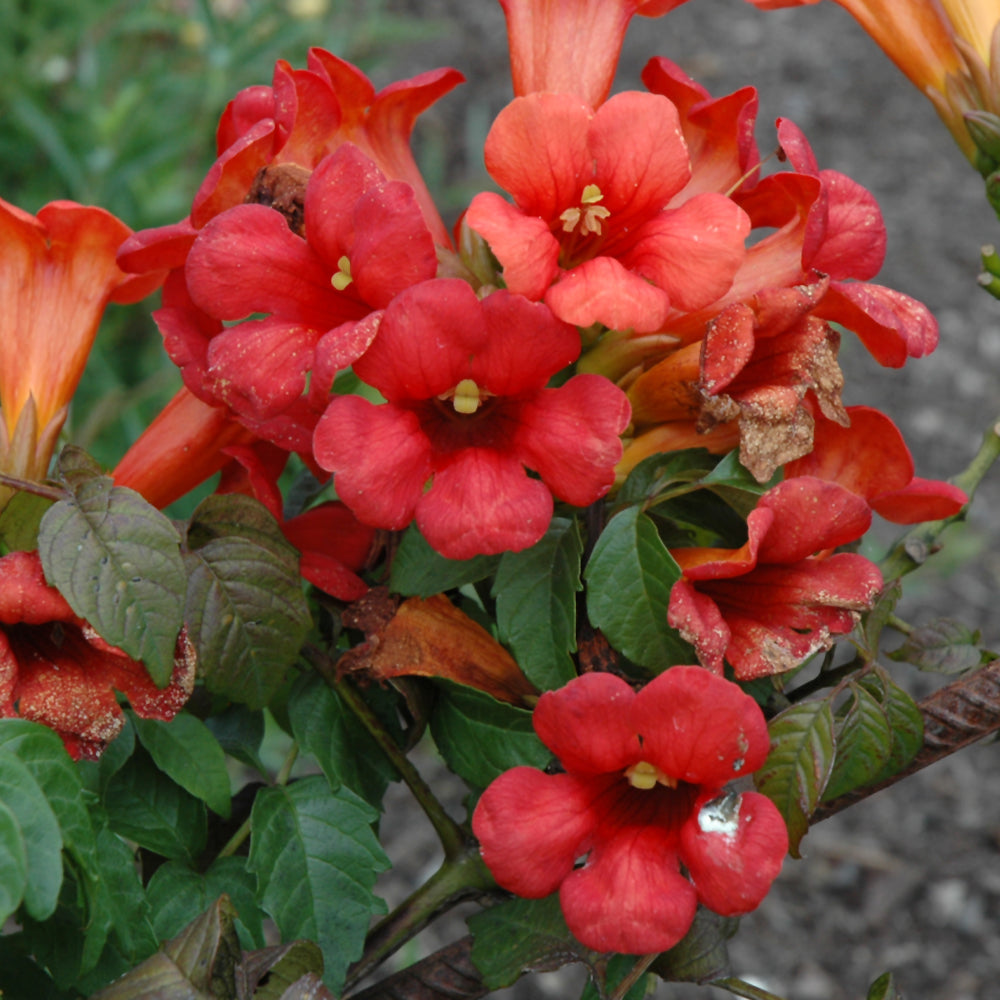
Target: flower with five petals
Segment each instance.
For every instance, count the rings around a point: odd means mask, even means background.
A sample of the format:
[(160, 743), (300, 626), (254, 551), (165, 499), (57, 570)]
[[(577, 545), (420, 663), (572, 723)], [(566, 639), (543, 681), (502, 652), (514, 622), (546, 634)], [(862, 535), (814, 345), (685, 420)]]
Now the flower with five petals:
[(545, 388), (550, 378), (575, 360), (581, 347), (577, 330), (555, 318), (546, 306), (502, 290), (479, 300), (469, 284), (459, 279), (443, 278), (421, 283), (399, 294), (386, 307), (375, 342), (354, 365), (354, 372), (388, 400), (380, 406), (353, 394), (332, 399), (314, 434), (314, 454), (320, 466), (334, 473), (337, 493), (364, 523), (393, 530), (405, 527), (414, 518), (429, 543), (446, 557), (460, 559), (526, 548), (541, 539), (553, 515), (553, 495), (578, 507), (593, 503), (610, 489), (630, 411), (624, 393), (601, 375), (577, 375), (558, 388)]
[(566, 773), (552, 774), (519, 766), (497, 777), (480, 798), (471, 821), (485, 862), (501, 887), (526, 898), (541, 898), (557, 890), (568, 927), (583, 944), (595, 950), (637, 954), (659, 953), (674, 946), (688, 931), (699, 903), (727, 917), (756, 909), (779, 871), (789, 843), (785, 824), (773, 802), (757, 792), (723, 792), (726, 783), (761, 768), (770, 750), (766, 723), (759, 706), (735, 684), (696, 666), (674, 666), (636, 693), (623, 679), (607, 673), (589, 673), (541, 696), (533, 714), (534, 727), (542, 741), (558, 758)]
[(701, 309), (725, 293), (744, 258), (749, 221), (741, 209), (721, 193), (707, 192), (676, 200), (690, 179), (691, 168), (675, 105), (663, 96), (631, 91), (618, 94), (595, 110), (575, 95), (536, 92), (516, 99), (497, 116), (486, 141), (486, 165), (494, 180), (515, 199), (513, 204), (491, 191), (475, 196), (466, 215), (467, 224), (485, 239), (501, 265), (507, 289), (535, 300), (543, 299), (559, 318), (584, 328), (599, 322), (610, 328), (646, 332), (661, 329), (671, 309)]

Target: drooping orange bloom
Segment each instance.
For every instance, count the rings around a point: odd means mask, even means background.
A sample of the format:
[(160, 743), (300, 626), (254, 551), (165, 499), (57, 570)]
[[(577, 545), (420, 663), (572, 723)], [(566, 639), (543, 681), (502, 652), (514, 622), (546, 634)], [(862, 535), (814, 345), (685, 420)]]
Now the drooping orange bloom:
[[(116, 251), (132, 230), (105, 210), (65, 201), (50, 202), (34, 216), (0, 199), (0, 471), (22, 479), (39, 480), (46, 475), (55, 444), (90, 351), (107, 302), (136, 302), (158, 286), (163, 274), (155, 272), (139, 277), (126, 275), (116, 265)], [(10, 491), (0, 487), (0, 506), (10, 497)]]
[[(997, 112), (1000, 96), (989, 71), (996, 73), (991, 54), (996, 26), (1000, 21), (1000, 0), (834, 0), (849, 12), (918, 89), (930, 99), (965, 154), (971, 159), (975, 156), (975, 147), (963, 119), (964, 112), (976, 108)], [(763, 10), (814, 4), (820, 0), (747, 0)]]

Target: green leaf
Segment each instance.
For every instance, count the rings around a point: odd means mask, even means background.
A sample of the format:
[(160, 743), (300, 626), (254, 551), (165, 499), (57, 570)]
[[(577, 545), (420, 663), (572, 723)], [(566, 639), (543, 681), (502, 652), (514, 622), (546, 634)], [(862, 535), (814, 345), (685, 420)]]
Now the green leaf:
[(641, 504), (654, 499), (673, 485), (694, 483), (706, 476), (716, 466), (717, 458), (705, 449), (697, 448), (651, 455), (636, 465), (631, 471), (617, 494), (616, 501), (619, 505)]
[(877, 699), (865, 687), (851, 682), (848, 686), (851, 700), (844, 711), (837, 714), (835, 733), (836, 752), (833, 767), (822, 797), (825, 802), (871, 782), (883, 769), (890, 756), (892, 744), (892, 734), (888, 719)]
[(588, 954), (569, 932), (562, 914), (557, 892), (541, 900), (513, 899), (471, 916), (467, 922), (474, 936), (471, 959), (481, 974), (485, 985), (492, 991), (509, 987), (526, 971), (546, 971), (583, 958)]
[(544, 691), (560, 687), (577, 674), (570, 653), (576, 650), (576, 593), (582, 589), (580, 578), (580, 561), (583, 548), (581, 535), (576, 520), (556, 517), (539, 543), (524, 551), (504, 554), (501, 558), (493, 586), (500, 639), (508, 645), (522, 670), (535, 686)]
[(877, 666), (857, 682), (878, 700), (888, 720), (892, 737), (889, 756), (883, 768), (872, 779), (873, 784), (878, 783), (904, 769), (923, 747), (924, 721), (920, 708), (908, 693), (894, 683), (889, 674), (881, 666)]
[(468, 560), (453, 560), (443, 557), (427, 543), (415, 525), (411, 525), (404, 533), (393, 560), (390, 581), (390, 590), (405, 596), (427, 597), (481, 580), (492, 574), (500, 560), (500, 556), (478, 556)]
[(894, 580), (885, 586), (879, 595), (873, 608), (863, 616), (861, 627), (858, 631), (861, 648), (868, 662), (874, 662), (878, 659), (881, 636), (885, 626), (892, 615), (902, 593), (902, 586), (900, 580)]
[(903, 1000), (903, 996), (896, 985), (894, 977), (891, 972), (887, 972), (875, 979), (866, 995), (866, 1000)]
[(183, 619), (183, 605), (186, 582), (179, 548), (180, 538), (170, 520), (133, 490), (115, 486), (108, 476), (89, 478), (74, 476), (69, 484), (73, 497), (56, 503), (43, 515), (37, 544), (47, 581), (61, 592), (77, 616), (86, 619), (105, 641), (143, 663), (155, 683), (162, 688), (168, 683), (174, 668), (175, 645)]
[(53, 500), (22, 491), (14, 494), (0, 513), (0, 555), (15, 551), (29, 551), (38, 548), (38, 533), (42, 517), (52, 504)]
[(6, 921), (20, 905), (28, 885), (28, 865), (27, 848), (21, 827), (13, 811), (0, 800), (0, 925)]
[(687, 933), (678, 944), (660, 956), (651, 967), (662, 979), (669, 981), (704, 982), (724, 974), (729, 966), (727, 942), (735, 935), (739, 924), (738, 918), (720, 916), (700, 905), (696, 912), (694, 921)]
[(661, 541), (652, 521), (636, 507), (630, 507), (613, 517), (599, 538), (586, 568), (587, 606), (591, 623), (602, 631), (612, 646), (634, 662), (659, 672), (674, 664), (694, 662), (690, 648), (667, 623), (667, 612), (672, 584), (681, 577), (681, 570)]
[(982, 661), (982, 652), (979, 647), (982, 633), (970, 629), (958, 621), (946, 618), (940, 618), (919, 627), (909, 634), (903, 644), (888, 655), (893, 660), (907, 662), (924, 671), (940, 673), (948, 675), (961, 673), (979, 666)]
[(253, 992), (253, 1000), (336, 1000), (333, 994), (322, 985), (320, 978), (323, 971), (323, 958), (321, 950), (312, 942), (300, 940), (272, 947), (247, 957), (246, 965), (251, 965), (257, 982)]
[(185, 561), (189, 576), (185, 618), (199, 657), (199, 673), (208, 689), (254, 709), (264, 707), (280, 688), (308, 630), (310, 618), (298, 570), (298, 554), (285, 540), (277, 523), (264, 506), (249, 497), (235, 494), (209, 496), (196, 510), (189, 528)]
[(326, 969), (325, 982), (336, 992), (342, 987), (348, 965), (360, 957), (372, 915), (385, 913), (385, 904), (372, 893), (377, 874), (391, 865), (378, 843), (371, 826), (379, 813), (344, 785), (332, 792), (324, 777), (305, 778), (292, 785), (264, 789), (256, 796), (251, 817), (252, 834), (248, 867), (257, 874), (261, 904), (271, 914), (285, 939), (301, 937), (315, 941), (322, 948)]
[(779, 470), (767, 483), (759, 483), (739, 461), (739, 449), (729, 453), (700, 481), (700, 485), (711, 490), (744, 518), (756, 507), (760, 497), (783, 478), (783, 471)]
[(98, 891), (89, 896), (85, 906), (69, 871), (56, 914), (42, 923), (27, 918), (23, 921), (26, 946), (61, 988), (75, 987), (77, 991), (88, 994), (148, 956), (156, 949), (157, 943), (148, 920), (148, 909), (132, 851), (106, 827), (97, 830)]
[(132, 721), (139, 739), (159, 769), (193, 796), (205, 802), (208, 807), (221, 817), (228, 818), (231, 810), (231, 794), (230, 781), (224, 752), (208, 727), (197, 718), (187, 713), (181, 713), (169, 722), (141, 718), (132, 714)]
[(149, 919), (149, 907), (138, 873), (132, 850), (106, 826), (97, 830), (97, 839), (101, 881), (106, 891), (104, 912), (94, 919), (106, 917), (125, 957), (133, 964), (151, 954), (158, 944)]
[(785, 820), (789, 833), (791, 856), (799, 857), (799, 845), (808, 828), (808, 819), (817, 807), (833, 766), (835, 751), (833, 714), (828, 700), (814, 700), (791, 706), (772, 719), (768, 725), (772, 748), (762, 768), (754, 774), (756, 788), (773, 801)]
[(32, 774), (30, 769), (9, 749), (0, 748), (0, 802), (14, 815), (24, 840), (28, 880), (23, 893), (23, 900), (27, 912), (38, 921), (46, 919), (55, 911), (63, 878), (62, 849), (63, 843), (59, 824), (42, 788)]
[(252, 710), (241, 704), (235, 703), (230, 705), (223, 711), (206, 719), (205, 723), (225, 753), (259, 772), (262, 776), (267, 774), (267, 769), (259, 756), (265, 733), (265, 718), (262, 710)]
[(148, 959), (119, 979), (93, 996), (90, 1000), (137, 1000), (153, 996), (160, 1000), (210, 1000), (214, 997), (236, 1000), (236, 972), (240, 957), (240, 950), (234, 926), (234, 911), (229, 899), (223, 896)]
[(483, 789), (501, 773), (517, 765), (526, 765), (544, 768), (552, 758), (551, 754), (534, 732), (531, 712), (499, 701), (479, 690), (439, 681), (440, 694), (432, 713), (430, 723), (434, 741), (449, 767), (473, 787)]
[[(600, 988), (594, 976), (589, 977), (581, 995), (581, 1000), (604, 1000), (609, 996), (618, 997), (621, 984), (633, 971), (638, 963), (647, 961), (644, 956), (612, 954), (597, 972), (602, 973)], [(632, 984), (624, 994), (623, 1000), (641, 1000), (655, 989), (655, 984), (649, 972), (643, 972)]]
[[(112, 921), (105, 917), (112, 905), (102, 873), (102, 864), (94, 822), (85, 804), (85, 793), (79, 766), (71, 760), (60, 738), (50, 729), (40, 724), (20, 719), (0, 720), (0, 752), (13, 753), (24, 763), (42, 790), (58, 822), (64, 848), (73, 863), (63, 875), (72, 874), (81, 898), (80, 909), (58, 921), (51, 919), (44, 923), (46, 940), (54, 935), (53, 926), (64, 924), (71, 940), (70, 950), (76, 963), (60, 982), (71, 985), (82, 974), (91, 971), (102, 956)], [(64, 882), (63, 897), (68, 893)]]
[(194, 862), (206, 845), (206, 815), (203, 803), (183, 789), (160, 770), (146, 752), (137, 751), (120, 771), (108, 781), (104, 799), (111, 828), (120, 835), (164, 857)]
[(156, 869), (148, 883), (146, 893), (150, 908), (153, 929), (160, 940), (169, 940), (206, 910), (224, 893), (229, 897), (237, 913), (237, 930), (244, 929), (240, 939), (245, 947), (264, 947), (263, 916), (256, 899), (257, 878), (248, 870), (246, 857), (220, 857), (202, 874), (177, 861), (168, 861)]
[(287, 707), (293, 734), (303, 751), (313, 755), (332, 787), (344, 784), (376, 807), (380, 804), (388, 784), (399, 776), (385, 754), (335, 691), (315, 674), (304, 674), (292, 688)]

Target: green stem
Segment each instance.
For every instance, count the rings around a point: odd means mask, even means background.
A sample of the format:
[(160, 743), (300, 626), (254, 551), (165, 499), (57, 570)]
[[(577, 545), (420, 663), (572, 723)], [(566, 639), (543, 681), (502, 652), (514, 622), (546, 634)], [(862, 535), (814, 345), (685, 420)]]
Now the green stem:
[(477, 847), (467, 845), (461, 856), (446, 860), (432, 877), (371, 930), (367, 938), (363, 956), (348, 970), (344, 992), (366, 977), (399, 948), (417, 934), (442, 912), (462, 901), (496, 889), (496, 883), (482, 861)]
[(307, 645), (302, 653), (328, 684), (344, 701), (387, 756), (427, 817), (441, 842), (447, 860), (460, 857), (466, 849), (467, 839), (459, 825), (447, 814), (420, 773), (386, 730), (376, 715), (351, 682), (337, 676), (335, 663), (326, 653), (316, 647)]
[[(968, 503), (959, 513), (951, 517), (918, 525), (902, 536), (882, 561), (880, 567), (886, 582), (899, 578), (916, 569), (936, 550), (939, 537), (949, 525), (964, 518), (968, 507)], [(967, 468), (951, 481), (968, 495), (970, 502), (983, 477), (1000, 456), (1000, 419), (985, 432), (980, 449)]]
[[(251, 817), (248, 816), (216, 856), (220, 858), (233, 855), (250, 835), (251, 831)], [(289, 781), (292, 769), (299, 754), (299, 746), (296, 741), (292, 745), (274, 782), (274, 786), (278, 787), (283, 786)]]

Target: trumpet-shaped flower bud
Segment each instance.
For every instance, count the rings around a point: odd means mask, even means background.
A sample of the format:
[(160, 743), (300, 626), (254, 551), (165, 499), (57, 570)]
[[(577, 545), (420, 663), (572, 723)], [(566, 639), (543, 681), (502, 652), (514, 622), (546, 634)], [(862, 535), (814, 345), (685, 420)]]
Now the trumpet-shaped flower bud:
[[(0, 471), (24, 479), (44, 479), (69, 406), (91, 350), (104, 310), (109, 302), (135, 302), (153, 290), (163, 279), (162, 272), (138, 278), (125, 274), (116, 264), (116, 251), (132, 230), (105, 210), (65, 201), (49, 203), (35, 217), (0, 199)], [(9, 490), (0, 486), (0, 508), (9, 499)]]

